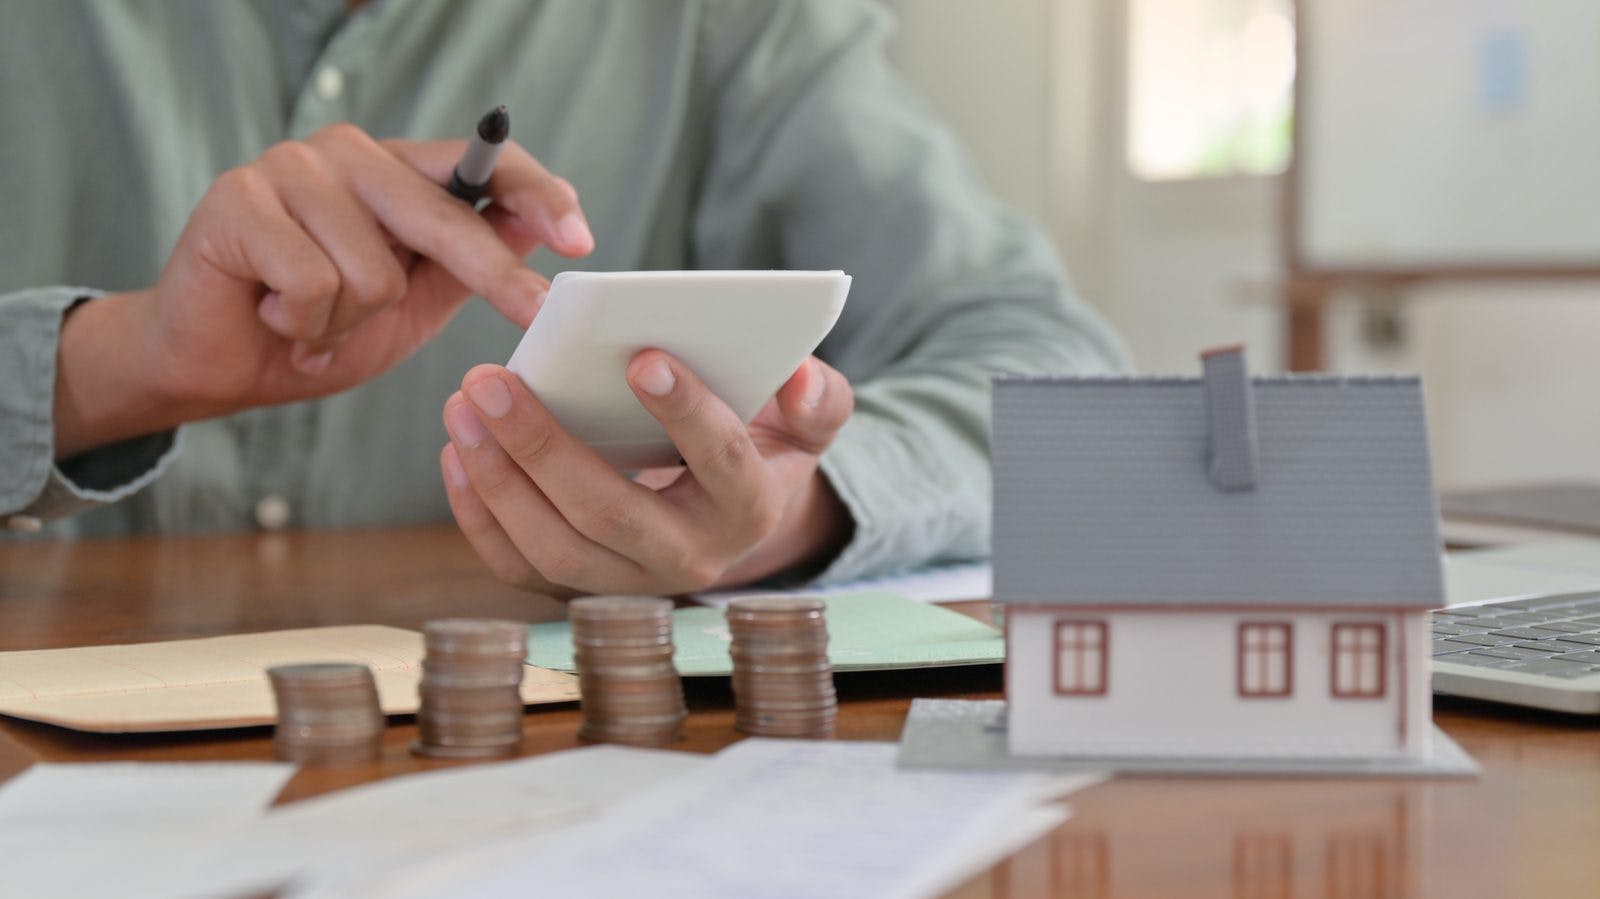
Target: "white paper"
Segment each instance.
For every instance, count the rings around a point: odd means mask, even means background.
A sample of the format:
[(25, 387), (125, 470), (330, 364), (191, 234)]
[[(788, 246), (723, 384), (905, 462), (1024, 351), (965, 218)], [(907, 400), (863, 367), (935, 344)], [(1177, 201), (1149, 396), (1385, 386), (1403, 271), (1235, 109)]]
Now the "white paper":
[[(374, 866), (359, 877), (331, 877), (307, 886), (303, 891), (292, 893), (283, 899), (426, 899), (433, 896), (452, 895), (461, 883), (497, 866), (511, 864), (528, 851), (527, 840), (505, 840), (465, 850), (446, 853), (401, 866)], [(1001, 859), (1018, 852), (1070, 818), (1068, 806), (1051, 804), (1023, 810), (993, 833), (980, 838), (962, 851), (935, 862), (943, 866), (935, 878), (950, 885), (961, 884), (982, 873)]]
[(992, 595), (992, 569), (986, 561), (935, 566), (897, 575), (859, 580), (822, 587), (808, 587), (789, 590), (749, 590), (721, 591), (697, 594), (693, 598), (701, 604), (723, 608), (735, 599), (753, 596), (788, 595), (827, 596), (866, 591), (886, 591), (927, 602), (940, 602), (989, 599)]
[(38, 763), (0, 786), (0, 829), (19, 827), (91, 827), (185, 823), (209, 825), (252, 817), (269, 805), (295, 771), (294, 766), (280, 763)]
[(1069, 781), (1022, 773), (902, 771), (895, 768), (896, 744), (816, 741), (746, 740), (724, 751), (700, 769), (612, 807), (596, 819), (568, 830), (478, 855), (479, 865), (453, 864), (454, 877), (416, 879), (440, 884), (437, 889), (408, 891), (406, 897), (523, 897), (536, 884), (539, 893), (571, 899), (641, 895), (664, 897), (918, 897), (938, 894), (1061, 820), (1062, 811), (1042, 809), (1040, 804), (1063, 788), (1095, 780)]
[[(294, 845), (327, 857), (347, 859), (356, 851), (402, 852), (534, 832), (582, 819), (617, 801), (706, 765), (707, 757), (690, 753), (608, 746), (594, 746), (515, 761), (445, 769), (386, 780), (275, 808), (255, 831), (270, 836), (275, 845)], [(331, 844), (333, 852), (316, 849)]]
[[(158, 815), (135, 826), (90, 826), (78, 820), (59, 827), (0, 828), (0, 858), (6, 859), (0, 895), (188, 899), (261, 895), (319, 870), (353, 870), (390, 865), (449, 848), (535, 833), (586, 819), (613, 801), (704, 765), (706, 757), (684, 753), (607, 747), (593, 747), (510, 762), (459, 767), (399, 777), (279, 807), (268, 813), (221, 821), (189, 815)], [(186, 793), (194, 786), (217, 789), (216, 779), (202, 776), (193, 784), (173, 782), (150, 791), (150, 796)], [(28, 790), (29, 809), (47, 795)], [(256, 812), (278, 792), (276, 786), (255, 806)], [(105, 810), (91, 801), (83, 808)]]
[(704, 756), (689, 753), (607, 746), (595, 746), (510, 762), (453, 768), (395, 778), (277, 808), (237, 842), (237, 851), (275, 859), (281, 875), (277, 882), (355, 881), (444, 850), (533, 835), (581, 822), (618, 800), (694, 770), (707, 763)]
[(197, 847), (254, 819), (274, 799), (295, 769), (290, 765), (271, 763), (87, 763), (35, 765), (0, 787), (0, 857), (5, 859), (0, 891), (9, 896), (92, 897), (174, 897), (190, 895), (230, 895), (240, 886), (230, 875), (211, 882), (203, 893), (189, 893), (188, 880), (197, 867)]

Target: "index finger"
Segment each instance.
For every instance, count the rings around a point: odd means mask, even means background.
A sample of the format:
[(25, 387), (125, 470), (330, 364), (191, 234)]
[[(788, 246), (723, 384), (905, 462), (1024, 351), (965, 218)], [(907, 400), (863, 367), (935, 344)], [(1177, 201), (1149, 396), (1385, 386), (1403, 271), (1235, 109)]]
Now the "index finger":
[[(528, 151), (514, 141), (507, 140), (504, 144), (487, 188), (487, 194), (497, 204), (527, 223), (546, 245), (562, 255), (573, 257), (586, 255), (594, 251), (594, 239), (574, 188), (566, 180), (554, 175)], [(448, 183), (467, 141), (436, 141), (420, 142), (395, 139), (383, 141), (383, 147), (440, 185)]]
[(340, 168), (360, 199), (399, 242), (442, 266), (471, 292), (480, 294), (511, 320), (530, 321), (546, 293), (543, 279), (520, 259), (472, 207), (456, 199), (352, 125), (325, 127), (311, 138)]

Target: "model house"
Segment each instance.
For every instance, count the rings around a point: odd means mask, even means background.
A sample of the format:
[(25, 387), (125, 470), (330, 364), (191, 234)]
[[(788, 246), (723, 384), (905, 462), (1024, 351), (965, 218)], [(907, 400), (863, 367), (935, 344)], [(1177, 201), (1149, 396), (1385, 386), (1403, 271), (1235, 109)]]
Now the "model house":
[(1443, 604), (1436, 508), (1420, 383), (1412, 377), (1249, 377), (1241, 347), (1205, 353), (1202, 378), (1001, 378), (994, 383), (994, 590), (1006, 609), (1009, 749), (1014, 755), (1343, 758), (1427, 755), (1431, 731), (1428, 611)]

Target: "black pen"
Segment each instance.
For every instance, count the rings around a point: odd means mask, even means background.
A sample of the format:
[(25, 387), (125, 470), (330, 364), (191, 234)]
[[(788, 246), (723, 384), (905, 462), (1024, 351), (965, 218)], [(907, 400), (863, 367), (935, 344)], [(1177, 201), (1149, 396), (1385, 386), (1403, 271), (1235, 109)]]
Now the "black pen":
[(509, 131), (509, 114), (506, 106), (502, 105), (492, 110), (480, 119), (474, 136), (470, 139), (466, 150), (454, 170), (447, 189), (450, 194), (474, 206), (481, 199), (487, 187), (498, 156)]

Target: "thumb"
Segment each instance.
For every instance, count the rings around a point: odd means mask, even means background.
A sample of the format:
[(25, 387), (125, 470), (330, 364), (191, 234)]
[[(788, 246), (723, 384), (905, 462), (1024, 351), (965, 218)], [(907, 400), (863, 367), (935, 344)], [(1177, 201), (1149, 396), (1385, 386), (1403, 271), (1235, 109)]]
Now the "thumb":
[(813, 356), (807, 359), (778, 391), (775, 398), (775, 407), (781, 422), (771, 423), (791, 435), (800, 444), (820, 450), (830, 444), (854, 410), (853, 390), (847, 379), (835, 369)]

